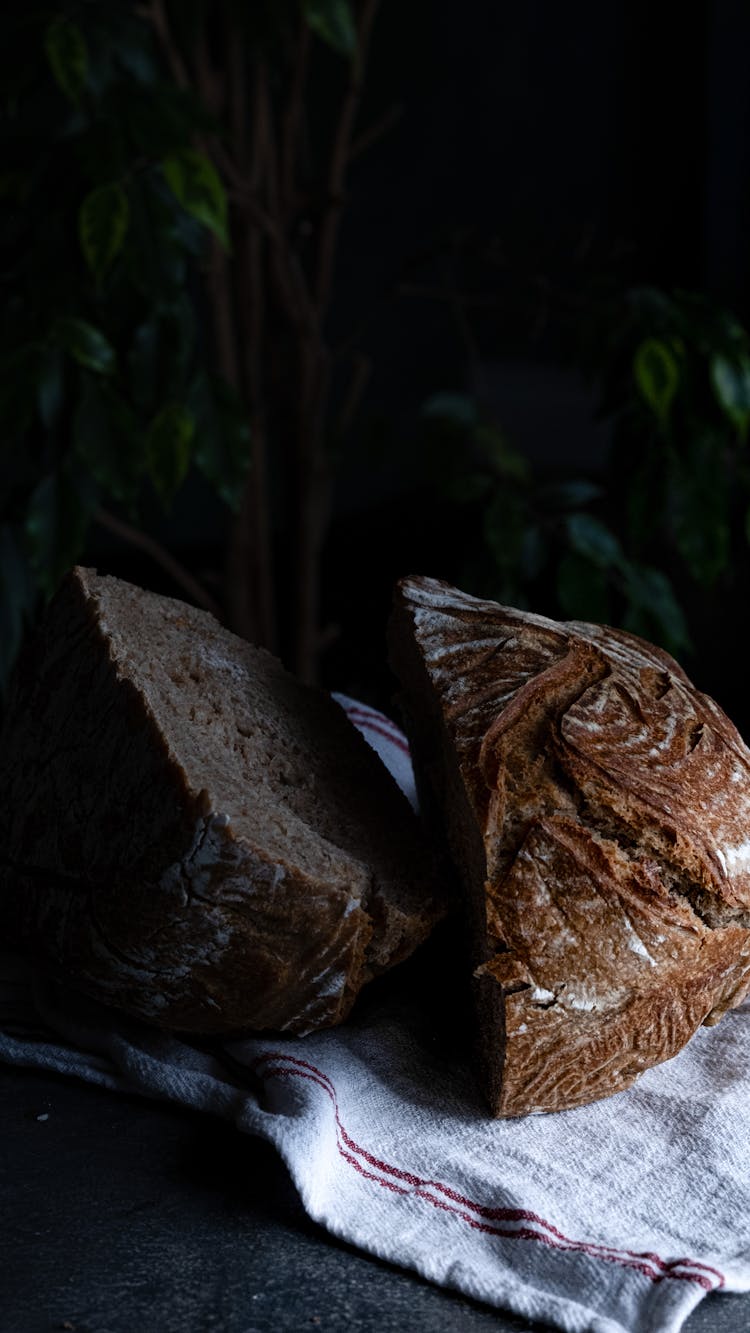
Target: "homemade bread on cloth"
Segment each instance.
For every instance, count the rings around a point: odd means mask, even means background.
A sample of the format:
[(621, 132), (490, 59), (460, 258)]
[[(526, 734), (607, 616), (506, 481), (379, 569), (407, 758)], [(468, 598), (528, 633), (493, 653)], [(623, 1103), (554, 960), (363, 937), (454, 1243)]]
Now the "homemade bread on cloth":
[(104, 1002), (172, 1030), (206, 1032), (269, 1029), (301, 1033), (342, 1021), (363, 984), (406, 956), (423, 940), (445, 909), (427, 847), (409, 803), (343, 711), (324, 692), (296, 681), (270, 654), (238, 639), (207, 613), (79, 567), (63, 581), (15, 678), (0, 739), (0, 890), (6, 939), (29, 949), (64, 979)]
[[(750, 1290), (750, 1014), (746, 1005), (728, 1013), (717, 1029), (702, 1029), (674, 1059), (645, 1072), (633, 1087), (606, 1099), (557, 1114), (492, 1120), (474, 1086), (462, 1009), (444, 965), (452, 931), (446, 924), (439, 939), (362, 993), (346, 1024), (305, 1036), (212, 1040), (210, 1050), (124, 1017), (62, 989), (15, 960), (0, 957), (0, 1058), (21, 1067), (60, 1071), (117, 1091), (135, 1092), (224, 1118), (230, 1135), (235, 1128), (274, 1143), (289, 1169), (307, 1213), (331, 1233), (370, 1253), (474, 1298), (572, 1333), (678, 1333), (697, 1304), (711, 1292), (723, 1326), (740, 1330), (750, 1326), (750, 1298), (723, 1294)], [(404, 741), (389, 720), (345, 699), (341, 701), (397, 774), (405, 774)], [(446, 1301), (443, 1328), (461, 1329), (462, 1309)], [(255, 1327), (257, 1307), (236, 1311), (237, 1327)], [(42, 1268), (47, 1240), (35, 1240)]]
[(474, 598), (431, 578), (409, 578), (397, 590), (390, 634), (392, 663), (403, 684), (402, 699), (421, 799), (437, 833), (444, 831), (464, 888), (472, 930), (478, 1015), (486, 1085), (494, 1113), (508, 1117), (569, 1108), (627, 1088), (646, 1068), (677, 1054), (700, 1025), (716, 1023), (750, 989), (750, 752), (719, 706), (696, 690), (671, 656), (633, 635), (598, 625), (555, 621)]

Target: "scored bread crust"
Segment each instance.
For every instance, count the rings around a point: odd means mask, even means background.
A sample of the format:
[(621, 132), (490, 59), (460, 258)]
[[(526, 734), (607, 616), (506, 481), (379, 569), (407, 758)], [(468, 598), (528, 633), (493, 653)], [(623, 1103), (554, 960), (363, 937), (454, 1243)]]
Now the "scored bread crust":
[(8, 936), (48, 962), (55, 974), (111, 1005), (164, 1027), (197, 1032), (279, 1029), (301, 1033), (342, 1021), (364, 983), (414, 950), (445, 909), (413, 812), (379, 760), (339, 707), (323, 692), (294, 680), (271, 655), (236, 638), (206, 613), (84, 569), (75, 569), (61, 586), (17, 675), (0, 742), (0, 807), (4, 812), (0, 888)]
[(390, 630), (391, 662), (403, 686), (402, 699), (422, 802), (442, 823), (469, 902), (484, 1077), (494, 1114), (508, 1116), (569, 1108), (620, 1091), (647, 1068), (676, 1054), (701, 1023), (712, 1024), (744, 998), (750, 986), (750, 752), (719, 706), (696, 690), (671, 656), (631, 634), (591, 624), (558, 622), (471, 597), (435, 579), (409, 578), (398, 586)]

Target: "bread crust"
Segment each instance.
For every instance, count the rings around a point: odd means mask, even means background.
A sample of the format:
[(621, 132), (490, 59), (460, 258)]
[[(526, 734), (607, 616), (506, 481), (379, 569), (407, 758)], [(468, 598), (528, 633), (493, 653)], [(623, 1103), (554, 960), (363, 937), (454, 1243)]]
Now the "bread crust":
[[(294, 837), (277, 839), (270, 852), (262, 824), (255, 830), (217, 802), (209, 776), (202, 785), (184, 756), (183, 735), (192, 747), (187, 727), (160, 722), (138, 672), (138, 656), (148, 651), (148, 640), (118, 649), (102, 593), (110, 583), (89, 571), (75, 570), (55, 597), (15, 684), (0, 744), (0, 799), (4, 828), (0, 888), (8, 931), (18, 944), (32, 950), (60, 977), (110, 1005), (167, 1028), (204, 1033), (266, 1029), (305, 1032), (342, 1021), (366, 980), (412, 951), (442, 914), (445, 905), (409, 807), (372, 751), (332, 701), (292, 680), (265, 654), (261, 663), (324, 732), (334, 735), (342, 759), (372, 796), (372, 819), (403, 856), (403, 897), (381, 878), (393, 868), (358, 859), (321, 839), (323, 870), (312, 874), (295, 859)], [(237, 689), (252, 688), (253, 650), (220, 628), (213, 618), (167, 599), (157, 599), (170, 613), (171, 634), (220, 646)], [(151, 596), (130, 588), (134, 601)], [(300, 827), (290, 808), (289, 827)]]
[(439, 807), (471, 910), (476, 986), (485, 1077), (494, 1114), (508, 1116), (570, 1108), (625, 1089), (645, 1069), (676, 1054), (701, 1023), (713, 1023), (750, 989), (750, 752), (716, 703), (698, 692), (670, 655), (630, 634), (595, 625), (556, 622), (470, 597), (436, 580), (412, 577), (399, 584), (390, 633), (392, 663), (402, 682), (407, 725), (421, 782)]

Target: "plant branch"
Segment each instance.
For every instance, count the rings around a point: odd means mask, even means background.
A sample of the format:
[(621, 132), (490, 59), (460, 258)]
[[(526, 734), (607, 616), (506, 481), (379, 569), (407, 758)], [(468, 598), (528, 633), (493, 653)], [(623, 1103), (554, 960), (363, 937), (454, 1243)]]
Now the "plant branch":
[(227, 30), (227, 39), (225, 43), (227, 92), (227, 115), (234, 157), (242, 173), (247, 172), (247, 130), (248, 126), (247, 89), (247, 60), (245, 44), (234, 35), (230, 26)]
[(151, 557), (193, 601), (197, 605), (214, 615), (218, 620), (223, 621), (224, 617), (220, 607), (200, 583), (155, 539), (104, 509), (99, 507), (93, 516), (97, 523), (128, 544), (141, 550)]
[(352, 354), (353, 368), (350, 383), (338, 416), (338, 432), (340, 436), (344, 436), (350, 427), (372, 372), (372, 364), (370, 358), (360, 353)]
[(358, 22), (356, 52), (351, 64), (351, 72), (334, 137), (328, 172), (328, 207), (321, 228), (315, 291), (316, 302), (319, 312), (323, 312), (328, 302), (333, 274), (334, 258), (343, 204), (344, 184), (347, 165), (350, 155), (353, 130), (362, 90), (368, 48), (379, 0), (364, 0)]
[[(217, 237), (212, 235), (210, 239), (206, 272), (206, 287), (213, 319), (217, 364), (221, 375), (237, 392), (240, 387), (240, 374), (238, 360), (236, 328), (233, 307), (233, 296), (227, 254)], [(193, 62), (198, 93), (203, 103), (217, 115), (221, 98), (217, 76), (212, 66), (206, 35), (203, 29), (193, 48)], [(218, 140), (209, 143), (204, 136), (198, 136), (198, 144), (203, 151), (215, 160), (214, 145)]]
[(278, 157), (275, 138), (272, 109), (272, 104), (267, 63), (262, 59), (258, 59), (256, 67), (254, 117), (257, 127), (256, 149), (258, 153), (257, 162), (257, 174), (253, 184), (257, 185), (259, 178), (263, 176), (268, 209), (271, 216), (278, 219)]
[[(225, 111), (226, 102), (225, 84), (220, 71), (215, 68), (211, 60), (209, 44), (204, 23), (198, 40), (194, 43), (192, 52), (195, 71), (195, 82), (201, 102), (216, 119)], [(205, 136), (201, 136), (201, 141), (205, 143)]]
[(176, 83), (182, 90), (189, 89), (191, 82), (186, 65), (173, 37), (166, 8), (165, 0), (150, 0), (147, 4), (137, 5), (135, 12), (151, 23), (163, 49), (166, 60)]
[(310, 43), (310, 29), (305, 19), (301, 18), (294, 53), (290, 91), (282, 123), (281, 142), (281, 195), (287, 216), (292, 216), (295, 204), (295, 170), (298, 159), (299, 135), (303, 120), (304, 98), (309, 61)]
[(399, 295), (419, 298), (432, 299), (451, 303), (458, 301), (464, 306), (474, 306), (486, 308), (497, 308), (503, 304), (497, 296), (453, 290), (443, 287), (412, 283), (401, 283), (396, 290)]
[[(276, 637), (272, 536), (271, 532), (263, 362), (266, 293), (263, 260), (263, 233), (257, 226), (243, 226), (237, 236), (238, 308), (242, 355), (241, 372), (246, 399), (250, 407), (251, 463), (238, 514), (231, 534), (229, 552), (229, 585), (233, 622), (239, 632), (274, 649)], [(252, 141), (249, 149), (247, 198), (260, 192), (268, 164), (270, 124), (266, 68), (260, 61), (256, 67), (253, 88)], [(231, 123), (236, 123), (247, 107), (244, 64), (234, 63), (229, 86)], [(230, 27), (227, 39), (233, 40)]]
[(403, 115), (404, 109), (402, 104), (395, 103), (373, 124), (366, 129), (352, 141), (348, 157), (349, 165), (395, 127)]
[(330, 500), (330, 477), (323, 444), (330, 375), (330, 358), (322, 333), (323, 318), (329, 301), (344, 194), (344, 183), (356, 116), (361, 95), (369, 40), (379, 0), (363, 0), (357, 27), (357, 46), (333, 135), (326, 179), (326, 202), (319, 228), (317, 262), (311, 284), (314, 320), (299, 330), (299, 395), (296, 417), (296, 448), (293, 461), (294, 567), (296, 602), (295, 670), (304, 679), (315, 679), (319, 649), (319, 592), (320, 555)]
[(217, 363), (220, 374), (235, 391), (239, 391), (240, 385), (236, 330), (232, 306), (232, 293), (227, 255), (218, 238), (212, 236), (206, 273), (206, 286), (213, 317)]

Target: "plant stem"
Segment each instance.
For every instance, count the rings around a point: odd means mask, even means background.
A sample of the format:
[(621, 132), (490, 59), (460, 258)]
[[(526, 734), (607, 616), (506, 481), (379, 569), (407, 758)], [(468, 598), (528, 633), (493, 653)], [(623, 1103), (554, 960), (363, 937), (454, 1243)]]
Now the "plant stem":
[(394, 103), (377, 121), (364, 130), (352, 141), (348, 159), (349, 165), (394, 128), (403, 115), (404, 109), (401, 103)]
[[(286, 539), (291, 553), (291, 604), (295, 610), (293, 664), (303, 678), (314, 679), (320, 647), (319, 626), (320, 556), (330, 502), (330, 469), (324, 448), (331, 361), (322, 326), (329, 305), (348, 163), (390, 127), (400, 110), (395, 107), (356, 140), (354, 135), (371, 35), (379, 0), (359, 0), (356, 48), (333, 131), (325, 173), (324, 201), (310, 275), (303, 266), (296, 231), (304, 201), (305, 112), (312, 39), (308, 23), (300, 18), (285, 64), (287, 83), (274, 108), (266, 56), (259, 52), (249, 66), (242, 25), (227, 5), (212, 20), (212, 43), (202, 32), (187, 66), (170, 29), (166, 0), (150, 0), (143, 11), (153, 24), (176, 83), (189, 89), (192, 75), (202, 100), (227, 125), (230, 146), (219, 136), (200, 136), (199, 145), (219, 168), (229, 187), (235, 257), (231, 264), (216, 242), (212, 245), (205, 284), (212, 313), (218, 368), (225, 379), (240, 390), (248, 404), (251, 435), (251, 463), (239, 511), (229, 534), (226, 582), (231, 623), (239, 633), (273, 648), (277, 639), (269, 446), (282, 453)], [(367, 364), (358, 361), (336, 425), (341, 433), (349, 427), (367, 377)], [(221, 49), (222, 79), (212, 53)]]
[(195, 604), (211, 613), (220, 621), (224, 619), (221, 608), (194, 577), (155, 539), (104, 509), (99, 507), (94, 515), (95, 521), (100, 525), (128, 544), (142, 550), (154, 560), (189, 597)]
[(286, 110), (283, 118), (281, 138), (281, 191), (286, 217), (294, 215), (296, 201), (295, 176), (299, 155), (299, 141), (304, 109), (304, 98), (309, 60), (310, 44), (310, 30), (306, 20), (300, 19), (293, 61), (291, 84)]
[(151, 23), (163, 49), (166, 60), (176, 84), (183, 90), (190, 88), (190, 80), (187, 67), (172, 34), (164, 0), (150, 0), (150, 2), (137, 7), (136, 12)]
[(335, 251), (344, 200), (344, 186), (346, 170), (350, 158), (353, 130), (362, 90), (370, 37), (380, 0), (364, 0), (357, 25), (357, 49), (351, 65), (351, 72), (334, 137), (328, 172), (328, 209), (321, 228), (316, 285), (316, 299), (320, 312), (324, 309), (329, 298)]
[[(266, 290), (264, 271), (264, 236), (257, 225), (248, 224), (246, 217), (237, 230), (238, 318), (241, 335), (241, 373), (246, 399), (250, 405), (251, 463), (239, 510), (230, 535), (228, 558), (229, 587), (233, 622), (239, 632), (273, 650), (277, 647), (270, 494), (263, 366)], [(253, 91), (252, 142), (250, 149), (248, 195), (255, 196), (260, 190), (267, 167), (271, 129), (266, 70), (263, 61), (257, 61)], [(229, 122), (237, 127), (247, 113), (246, 66), (229, 56)], [(246, 167), (243, 135), (239, 138), (239, 171)], [(227, 35), (230, 46), (239, 41), (230, 26)]]
[(296, 672), (305, 680), (316, 679), (319, 648), (320, 555), (330, 506), (330, 475), (325, 453), (324, 429), (330, 376), (330, 358), (320, 329), (329, 301), (344, 195), (345, 174), (351, 151), (353, 131), (360, 100), (370, 38), (379, 0), (363, 0), (357, 27), (357, 48), (333, 137), (327, 177), (327, 207), (321, 224), (314, 283), (315, 323), (300, 342), (300, 398), (298, 415), (294, 505), (296, 544), (295, 575), (297, 606)]

